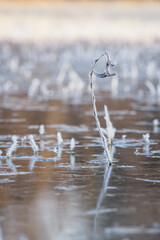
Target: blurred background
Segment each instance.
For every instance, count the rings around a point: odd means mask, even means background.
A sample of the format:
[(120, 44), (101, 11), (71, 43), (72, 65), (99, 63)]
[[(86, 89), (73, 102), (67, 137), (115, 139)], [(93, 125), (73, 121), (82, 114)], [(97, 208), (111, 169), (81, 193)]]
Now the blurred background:
[[(77, 85), (77, 81), (82, 80), (79, 90), (85, 87), (84, 82), (88, 82), (88, 72), (90, 71), (92, 59), (99, 56), (103, 52), (107, 50), (116, 64), (116, 71), (118, 74), (113, 80), (111, 86), (105, 86), (116, 92), (123, 89), (125, 92), (138, 91), (139, 96), (143, 96), (147, 93), (158, 96), (160, 95), (159, 70), (160, 61), (159, 56), (159, 47), (160, 33), (159, 29), (160, 19), (160, 1), (71, 1), (20, 1), (4, 1), (0, 0), (0, 72), (1, 94), (23, 94), (34, 95), (35, 89), (32, 91), (32, 86), (36, 88), (38, 92), (44, 96), (51, 97), (56, 93), (51, 92), (54, 83), (60, 90), (64, 89), (64, 75), (74, 69), (74, 78), (72, 73), (65, 81), (68, 88), (64, 90), (65, 92), (75, 91)], [(67, 83), (73, 79), (72, 84)], [(77, 80), (75, 82), (75, 74)]]

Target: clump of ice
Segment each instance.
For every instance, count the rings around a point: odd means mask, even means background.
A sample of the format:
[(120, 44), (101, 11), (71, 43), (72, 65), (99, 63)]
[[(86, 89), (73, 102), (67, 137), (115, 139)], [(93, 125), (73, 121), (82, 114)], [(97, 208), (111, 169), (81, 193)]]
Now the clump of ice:
[(127, 136), (128, 135), (122, 135), (122, 139), (125, 141)]
[(105, 116), (104, 118), (106, 121), (106, 133), (108, 138), (109, 144), (112, 144), (113, 140), (115, 136), (116, 130), (113, 126), (113, 125), (110, 119), (108, 109), (106, 105), (104, 105)]
[(57, 139), (58, 145), (61, 145), (63, 143), (63, 139), (61, 133), (62, 132), (57, 132)]
[(34, 139), (33, 135), (29, 135), (29, 141), (35, 155), (39, 150), (39, 148)]
[(13, 152), (16, 150), (17, 146), (17, 142), (18, 136), (15, 135), (10, 138), (12, 138), (12, 142), (13, 142), (10, 148), (7, 150), (6, 155), (9, 159), (11, 157)]
[(40, 80), (38, 79), (33, 79), (31, 84), (28, 90), (28, 94), (29, 98), (30, 98), (34, 97), (37, 93), (40, 85)]
[(57, 147), (54, 147), (53, 151), (56, 155), (57, 153)]
[(158, 126), (159, 124), (159, 120), (158, 119), (154, 119), (153, 122), (153, 126)]
[(149, 137), (150, 139), (150, 134), (148, 133), (144, 134), (143, 135), (143, 140), (147, 143), (151, 142), (150, 141)]
[(40, 135), (44, 135), (45, 131), (44, 125), (42, 125), (44, 124), (40, 125), (39, 131)]
[(73, 138), (71, 139), (70, 148), (71, 152), (74, 150), (75, 146), (75, 139)]

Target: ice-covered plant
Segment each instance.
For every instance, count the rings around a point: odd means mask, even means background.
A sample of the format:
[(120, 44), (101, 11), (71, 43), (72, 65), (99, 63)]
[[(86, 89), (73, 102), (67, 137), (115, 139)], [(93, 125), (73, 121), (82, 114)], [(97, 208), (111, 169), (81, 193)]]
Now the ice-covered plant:
[(154, 119), (153, 122), (153, 126), (155, 127), (159, 125), (159, 120), (158, 119)]
[(8, 148), (6, 154), (7, 158), (10, 158), (11, 157), (13, 152), (16, 150), (17, 146), (17, 142), (18, 136), (14, 135), (13, 137), (12, 135), (12, 142), (13, 142), (9, 149)]
[(105, 118), (104, 116), (104, 118), (106, 122), (106, 133), (108, 138), (109, 144), (112, 144), (113, 140), (115, 136), (116, 130), (113, 126), (112, 122), (110, 120), (108, 109), (106, 105), (104, 105)]
[(27, 136), (25, 136), (20, 140), (22, 141), (22, 145), (26, 142), (27, 138)]
[(57, 153), (57, 147), (54, 147), (53, 151), (56, 155)]
[(63, 142), (63, 140), (61, 132), (57, 132), (57, 141), (58, 145), (61, 145)]
[(39, 130), (40, 135), (44, 135), (45, 131), (44, 125), (42, 124), (41, 123)]
[(147, 143), (151, 142), (150, 141), (149, 137), (150, 139), (150, 134), (148, 133), (144, 134), (143, 135), (143, 140)]
[(28, 139), (29, 137), (29, 141), (35, 155), (39, 150), (39, 148), (34, 139), (33, 135), (29, 135)]
[[(96, 100), (94, 92), (94, 86), (93, 77), (93, 73), (96, 77), (100, 78), (104, 78), (109, 77), (116, 75), (113, 73), (112, 75), (109, 71), (109, 67), (115, 65), (111, 64), (108, 53), (106, 52), (104, 52), (99, 58), (94, 60), (92, 70), (90, 74), (90, 80), (91, 80), (90, 84), (92, 97), (93, 109), (95, 119), (98, 131), (99, 131), (100, 136), (102, 140), (103, 145), (106, 155), (108, 161), (111, 166), (112, 160), (108, 147), (106, 138), (103, 133), (98, 116), (96, 105)], [(106, 67), (105, 72), (101, 73), (97, 73), (95, 70), (95, 67), (96, 63), (104, 56), (106, 56), (107, 60), (106, 63)]]
[(75, 139), (73, 138), (71, 139), (70, 148), (71, 152), (74, 150), (75, 146)]
[(2, 150), (0, 150), (0, 157), (2, 154)]

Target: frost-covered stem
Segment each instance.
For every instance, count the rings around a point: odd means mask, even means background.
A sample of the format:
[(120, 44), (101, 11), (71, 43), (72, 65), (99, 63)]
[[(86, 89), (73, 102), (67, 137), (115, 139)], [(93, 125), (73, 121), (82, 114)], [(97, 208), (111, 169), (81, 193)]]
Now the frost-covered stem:
[(34, 139), (33, 135), (29, 135), (29, 141), (35, 155), (39, 150), (39, 148)]
[(12, 136), (12, 142), (13, 142), (9, 149), (7, 150), (6, 154), (7, 158), (10, 158), (11, 157), (13, 152), (16, 150), (17, 146), (17, 141), (18, 137), (16, 136)]
[(100, 120), (99, 122), (97, 111), (96, 105), (96, 101), (94, 93), (94, 87), (92, 79), (93, 71), (92, 71), (90, 75), (91, 79), (90, 87), (91, 87), (92, 100), (93, 106), (94, 116), (96, 121), (96, 125), (99, 132), (100, 136), (102, 140), (103, 145), (106, 155), (108, 159), (109, 165), (113, 164), (112, 163), (112, 160), (110, 155), (109, 150), (108, 148), (106, 139), (101, 129)]

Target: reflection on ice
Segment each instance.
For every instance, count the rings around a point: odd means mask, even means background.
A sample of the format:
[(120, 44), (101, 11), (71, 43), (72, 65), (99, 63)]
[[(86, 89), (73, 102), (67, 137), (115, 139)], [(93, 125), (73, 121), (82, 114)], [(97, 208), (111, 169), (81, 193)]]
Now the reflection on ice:
[(134, 235), (141, 234), (158, 234), (160, 233), (160, 229), (158, 228), (146, 228), (146, 227), (142, 225), (143, 226), (131, 227), (120, 227), (120, 226), (108, 228), (105, 229), (105, 232), (107, 236), (110, 235), (114, 236), (115, 235), (129, 235), (136, 234)]
[(38, 159), (38, 157), (37, 156), (33, 156), (30, 160), (29, 167), (30, 171), (32, 171), (34, 167), (36, 162)]
[(9, 169), (10, 168), (14, 173), (17, 173), (17, 171), (16, 167), (13, 163), (12, 158), (8, 158), (7, 156), (6, 161), (7, 164)]

